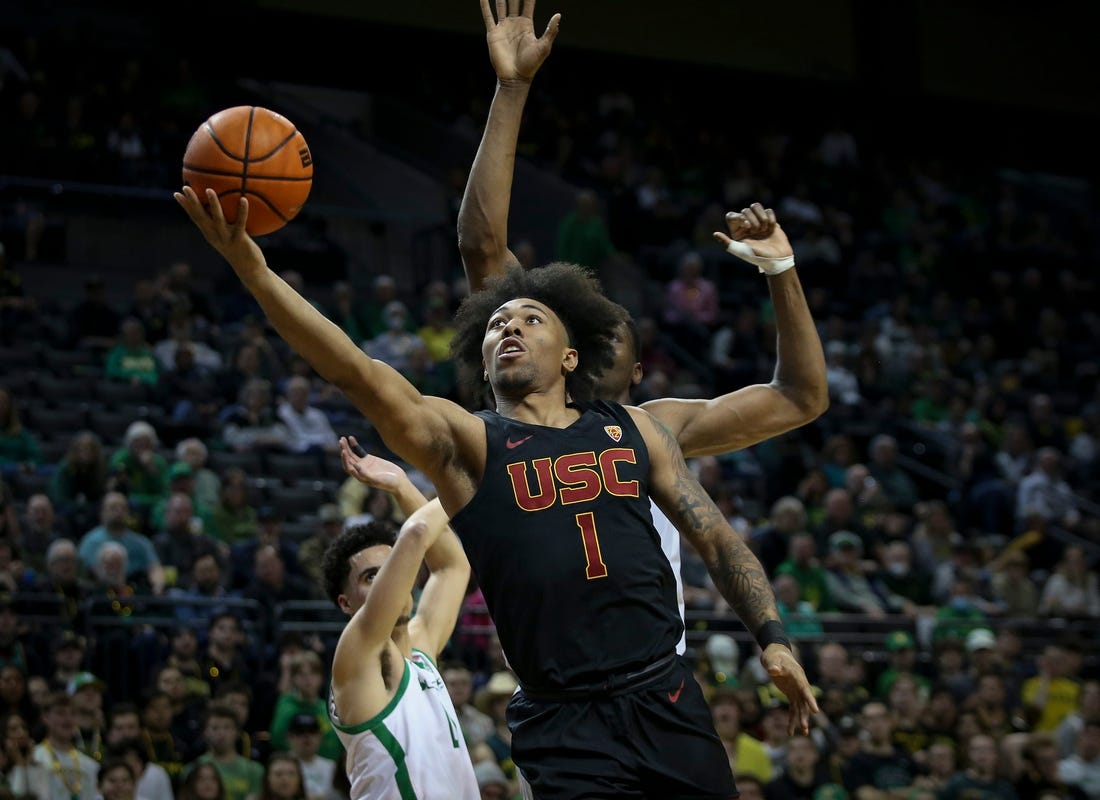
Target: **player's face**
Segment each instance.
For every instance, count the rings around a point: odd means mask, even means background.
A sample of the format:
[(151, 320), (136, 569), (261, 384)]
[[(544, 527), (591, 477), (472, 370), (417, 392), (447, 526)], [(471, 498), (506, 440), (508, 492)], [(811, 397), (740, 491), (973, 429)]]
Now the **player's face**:
[(630, 403), (630, 389), (641, 381), (642, 373), (641, 364), (637, 361), (630, 332), (625, 323), (620, 323), (615, 329), (612, 339), (614, 347), (614, 364), (600, 375), (596, 389), (596, 396), (600, 398), (625, 403)]
[(564, 326), (558, 317), (548, 307), (530, 298), (518, 298), (502, 305), (490, 316), (482, 346), (483, 361), (495, 393), (499, 396), (530, 388), (542, 388), (561, 378), (563, 369), (571, 370), (576, 364), (576, 351), (569, 348)]
[[(388, 545), (375, 545), (360, 551), (350, 558), (350, 571), (341, 606), (348, 615), (354, 614), (366, 601), (378, 572), (393, 548)], [(410, 592), (405, 607), (397, 621), (398, 626), (407, 624), (412, 611), (412, 596)]]

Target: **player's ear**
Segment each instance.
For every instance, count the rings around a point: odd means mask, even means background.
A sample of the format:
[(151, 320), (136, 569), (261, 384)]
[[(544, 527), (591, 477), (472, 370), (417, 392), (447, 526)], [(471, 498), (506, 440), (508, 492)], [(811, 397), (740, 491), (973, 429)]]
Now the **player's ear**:
[(631, 375), (631, 386), (638, 386), (642, 380), (644, 374), (641, 362), (635, 362)]
[(577, 367), (579, 363), (579, 358), (578, 351), (573, 348), (566, 348), (563, 355), (563, 359), (562, 363), (563, 373), (567, 375), (573, 372)]
[(350, 616), (352, 613), (351, 607), (347, 597), (344, 593), (337, 596), (337, 603), (342, 612)]

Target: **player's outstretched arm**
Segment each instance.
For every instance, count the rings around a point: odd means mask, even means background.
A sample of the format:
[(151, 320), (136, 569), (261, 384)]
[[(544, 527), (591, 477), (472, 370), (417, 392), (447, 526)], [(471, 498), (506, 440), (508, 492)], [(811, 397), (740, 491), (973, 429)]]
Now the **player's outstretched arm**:
[(471, 292), (479, 290), (488, 278), (519, 262), (508, 247), (508, 217), (519, 129), (532, 78), (548, 55), (558, 32), (561, 14), (554, 14), (541, 38), (535, 35), (533, 20), (535, 0), (497, 0), (495, 19), (489, 0), (480, 0), (490, 58), (498, 79), (497, 87), (480, 144), (472, 166), (458, 216), (458, 244)]
[(653, 498), (679, 531), (686, 536), (701, 556), (716, 587), (748, 629), (762, 646), (762, 660), (776, 686), (787, 696), (790, 705), (789, 730), (808, 733), (810, 717), (819, 710), (803, 670), (794, 657), (783, 629), (771, 584), (759, 560), (734, 530), (688, 468), (676, 439), (654, 418), (637, 408), (630, 411), (644, 436), (650, 456), (650, 490)]
[(448, 519), (438, 500), (433, 500), (408, 518), (402, 526), (392, 551), (376, 572), (370, 569), (354, 578), (361, 581), (371, 581), (370, 592), (365, 603), (356, 611), (341, 634), (333, 659), (332, 678), (342, 719), (348, 724), (359, 724), (351, 720), (365, 720), (378, 711), (380, 674), (377, 655), (389, 644), (392, 632), (409, 599), (426, 552), (446, 528)]
[(749, 386), (711, 400), (657, 399), (642, 406), (669, 428), (687, 457), (728, 452), (746, 447), (811, 422), (826, 410), (829, 402), (823, 349), (799, 280), (793, 266), (793, 250), (773, 211), (756, 203), (740, 212), (727, 214), (728, 234), (716, 232), (715, 237), (740, 258), (759, 265), (768, 275), (768, 284), (775, 312), (777, 331), (777, 365), (771, 383)]
[[(412, 646), (426, 653), (435, 661), (453, 633), (469, 584), (470, 566), (458, 537), (448, 527), (427, 551), (424, 558), (429, 570), (429, 576), (420, 597), (416, 614), (409, 623), (409, 634)], [(398, 465), (362, 451), (354, 437), (340, 437), (342, 466), (348, 475), (363, 483), (391, 493), (404, 514), (411, 516), (429, 502)]]
[(213, 191), (208, 189), (205, 199), (200, 199), (190, 187), (185, 187), (174, 196), (208, 241), (231, 265), (243, 284), (256, 299), (282, 338), (326, 380), (343, 391), (359, 410), (373, 422), (390, 448), (434, 479), (439, 473), (441, 458), (438, 441), (453, 437), (452, 424), (467, 415), (458, 406), (437, 398), (425, 398), (399, 373), (383, 362), (371, 359), (336, 325), (327, 319), (269, 268), (262, 251), (245, 229), (248, 212), (248, 200), (241, 197), (236, 223), (228, 224)]

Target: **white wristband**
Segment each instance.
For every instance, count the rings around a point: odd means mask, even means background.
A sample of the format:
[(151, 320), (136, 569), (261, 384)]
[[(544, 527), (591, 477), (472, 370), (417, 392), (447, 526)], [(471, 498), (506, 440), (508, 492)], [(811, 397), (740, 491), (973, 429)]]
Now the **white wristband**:
[(795, 260), (793, 255), (780, 258), (769, 258), (757, 256), (750, 246), (741, 241), (731, 240), (727, 248), (727, 252), (747, 262), (757, 266), (760, 273), (770, 276), (778, 275), (795, 266)]

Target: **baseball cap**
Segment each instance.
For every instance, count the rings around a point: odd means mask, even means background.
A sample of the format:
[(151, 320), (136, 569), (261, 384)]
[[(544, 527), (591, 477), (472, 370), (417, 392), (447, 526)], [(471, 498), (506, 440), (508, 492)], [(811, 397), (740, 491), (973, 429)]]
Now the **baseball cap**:
[(978, 650), (985, 649), (993, 649), (996, 641), (995, 635), (988, 629), (978, 628), (969, 632), (965, 640), (965, 648), (968, 653), (972, 653)]
[(500, 785), (506, 788), (510, 787), (509, 786), (508, 780), (500, 766), (496, 762), (489, 760), (478, 762), (474, 767), (474, 772), (478, 785), (479, 789), (492, 785)]
[(908, 649), (914, 649), (915, 645), (914, 639), (910, 633), (906, 631), (898, 630), (888, 634), (886, 640), (886, 649), (889, 651), (896, 651)]
[(510, 697), (515, 691), (518, 685), (515, 677), (509, 671), (499, 671), (492, 674), (488, 682), (477, 693), (473, 704), (484, 713), (488, 713), (491, 702), (498, 697)]
[(67, 694), (71, 696), (86, 688), (93, 688), (98, 691), (104, 691), (106, 687), (103, 681), (90, 672), (83, 671), (76, 674), (68, 683), (66, 689)]
[(834, 532), (829, 538), (828, 543), (830, 550), (846, 549), (850, 548), (862, 551), (862, 542), (856, 534), (850, 531), (844, 530)]
[(169, 480), (173, 481), (179, 478), (186, 477), (193, 477), (194, 472), (191, 466), (185, 462), (180, 461), (173, 464), (169, 470), (168, 475)]
[(290, 720), (286, 731), (291, 734), (320, 732), (320, 724), (316, 716), (308, 713), (300, 713), (294, 715)]

